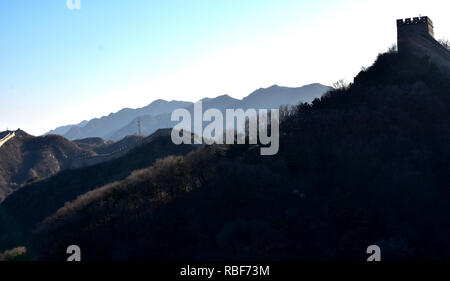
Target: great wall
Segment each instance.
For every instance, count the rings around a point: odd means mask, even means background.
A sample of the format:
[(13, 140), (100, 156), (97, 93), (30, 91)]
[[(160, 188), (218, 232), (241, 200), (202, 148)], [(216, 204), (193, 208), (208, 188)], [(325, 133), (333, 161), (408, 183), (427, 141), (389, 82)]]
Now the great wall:
[(418, 56), (428, 56), (432, 62), (445, 69), (450, 71), (450, 51), (435, 39), (434, 30), (434, 25), (432, 21), (429, 17), (423, 16), (422, 17), (418, 17), (402, 19), (397, 20), (397, 42), (399, 54), (410, 54)]
[(126, 146), (123, 146), (116, 151), (106, 154), (99, 154), (91, 156), (87, 156), (82, 158), (75, 159), (72, 161), (71, 168), (74, 169), (91, 166), (104, 162), (118, 158), (126, 154), (127, 152), (131, 150), (131, 148)]
[(0, 140), (0, 147), (1, 147), (7, 142), (14, 137), (15, 137), (15, 132), (10, 132), (12, 133), (8, 133), (5, 137)]
[(133, 145), (126, 145), (122, 146), (114, 152), (106, 154), (100, 154), (92, 156), (83, 157), (83, 158), (74, 159), (72, 163), (71, 168), (79, 168), (91, 166), (121, 157), (128, 153), (132, 149), (140, 145), (147, 144), (161, 137), (170, 137), (171, 131), (170, 129), (160, 129), (151, 135), (145, 138), (141, 141)]

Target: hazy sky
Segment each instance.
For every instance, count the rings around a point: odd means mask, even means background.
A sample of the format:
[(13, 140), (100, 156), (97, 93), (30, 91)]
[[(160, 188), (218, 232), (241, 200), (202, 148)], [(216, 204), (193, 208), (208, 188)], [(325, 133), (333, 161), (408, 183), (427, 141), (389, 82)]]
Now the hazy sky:
[(293, 87), (315, 82), (330, 84), (342, 78), (350, 82), (363, 66), (369, 66), (380, 52), (384, 51), (396, 41), (396, 18), (429, 15), (434, 22), (436, 38), (450, 37), (449, 1), (347, 0), (340, 1), (258, 0), (81, 0), (81, 10), (68, 10), (65, 0), (7, 0), (0, 2), (0, 130), (21, 128), (32, 134), (40, 134), (56, 127), (106, 115), (125, 107), (142, 107), (159, 98), (195, 101), (203, 97), (213, 97), (224, 94), (240, 98), (259, 88), (275, 84)]

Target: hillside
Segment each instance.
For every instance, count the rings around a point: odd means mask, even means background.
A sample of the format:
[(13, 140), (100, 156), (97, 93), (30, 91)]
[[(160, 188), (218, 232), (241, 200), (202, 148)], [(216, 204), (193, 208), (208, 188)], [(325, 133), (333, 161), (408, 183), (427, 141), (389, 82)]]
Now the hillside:
[(80, 147), (94, 152), (94, 155), (90, 155), (83, 157), (73, 158), (71, 168), (80, 168), (95, 165), (107, 161), (122, 157), (123, 156), (136, 147), (142, 144), (145, 137), (133, 135), (129, 135), (117, 141), (109, 141), (107, 142), (100, 138), (90, 138), (79, 140), (72, 141)]
[(338, 88), (310, 104), (302, 104), (282, 114), (280, 153), (275, 157), (263, 157), (245, 145), (230, 146), (224, 155), (215, 153), (215, 147), (206, 147), (183, 157), (169, 157), (148, 168), (132, 173), (128, 178), (91, 191), (68, 203), (40, 224), (30, 244), (37, 260), (60, 259), (67, 243), (75, 243), (86, 249), (85, 260), (357, 260), (364, 260), (366, 247), (374, 243), (382, 248), (384, 260), (450, 260), (449, 223), (447, 216), (450, 204), (449, 180), (450, 158), (450, 77), (426, 58), (389, 53), (381, 55), (372, 67), (361, 72), (350, 86)]
[(111, 182), (122, 179), (129, 175), (132, 171), (152, 165), (156, 159), (171, 155), (184, 155), (197, 147), (193, 145), (176, 146), (171, 142), (169, 130), (160, 130), (151, 136), (140, 140), (140, 145), (120, 157), (92, 166), (76, 169), (63, 171), (50, 178), (27, 185), (10, 195), (0, 206), (0, 246), (0, 250), (11, 248), (17, 239), (24, 242), (23, 235), (28, 235), (38, 222), (42, 221), (46, 216), (50, 215), (67, 202), (73, 200), (79, 195)]
[[(71, 169), (89, 166), (120, 157), (124, 155), (129, 151), (142, 143), (144, 137), (134, 136), (129, 136), (120, 140), (107, 142), (100, 138), (76, 140), (72, 142), (63, 137), (56, 135), (48, 135), (40, 137), (35, 137), (27, 134), (26, 132), (18, 130), (13, 137), (4, 144), (0, 146), (0, 202), (17, 189), (29, 183), (47, 178), (54, 175), (63, 170)], [(0, 139), (8, 134), (8, 132), (0, 132)]]
[(45, 178), (55, 174), (60, 171), (71, 167), (72, 159), (86, 157), (93, 155), (92, 151), (86, 150), (79, 147), (61, 136), (52, 135), (41, 137), (33, 137), (22, 131), (16, 131), (13, 138), (0, 147), (0, 202), (4, 200), (11, 192), (29, 182)]

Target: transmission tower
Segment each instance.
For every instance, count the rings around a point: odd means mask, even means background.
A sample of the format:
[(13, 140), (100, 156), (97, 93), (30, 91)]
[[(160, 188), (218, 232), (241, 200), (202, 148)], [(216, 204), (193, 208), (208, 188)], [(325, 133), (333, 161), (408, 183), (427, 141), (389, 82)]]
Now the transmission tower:
[(138, 135), (142, 135), (141, 124), (141, 119), (139, 118), (137, 122), (138, 126)]

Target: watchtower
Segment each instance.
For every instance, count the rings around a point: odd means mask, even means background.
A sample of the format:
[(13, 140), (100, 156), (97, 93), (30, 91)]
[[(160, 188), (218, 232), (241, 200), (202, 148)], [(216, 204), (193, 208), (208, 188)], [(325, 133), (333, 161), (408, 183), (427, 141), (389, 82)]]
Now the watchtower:
[(138, 118), (137, 122), (138, 128), (138, 135), (141, 136), (142, 134), (142, 125), (141, 118)]
[(421, 16), (423, 17), (418, 17), (402, 19), (398, 19), (397, 22), (398, 52), (407, 52), (412, 46), (412, 41), (418, 38), (430, 38), (434, 39), (434, 28), (432, 20), (426, 16)]

